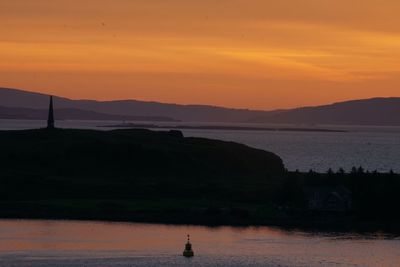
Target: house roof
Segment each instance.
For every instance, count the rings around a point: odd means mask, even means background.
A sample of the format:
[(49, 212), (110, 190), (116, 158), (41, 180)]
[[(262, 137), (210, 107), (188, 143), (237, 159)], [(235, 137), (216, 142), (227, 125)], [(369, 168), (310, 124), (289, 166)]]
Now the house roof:
[(317, 197), (321, 199), (326, 199), (328, 196), (333, 194), (336, 197), (342, 200), (347, 200), (351, 199), (351, 192), (347, 187), (343, 186), (331, 186), (333, 187), (325, 186), (306, 186), (304, 190), (307, 195), (309, 198), (313, 198)]

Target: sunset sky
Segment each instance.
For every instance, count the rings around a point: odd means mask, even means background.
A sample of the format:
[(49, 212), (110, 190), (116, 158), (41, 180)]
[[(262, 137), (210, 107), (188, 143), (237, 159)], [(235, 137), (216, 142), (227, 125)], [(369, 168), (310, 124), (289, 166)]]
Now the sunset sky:
[(75, 98), (110, 99), (135, 99), (188, 104), (207, 104), (256, 109), (271, 109), (323, 104), (342, 100), (380, 96), (400, 96), (400, 0), (394, 0), (145, 0), (0, 0), (0, 86), (18, 88)]

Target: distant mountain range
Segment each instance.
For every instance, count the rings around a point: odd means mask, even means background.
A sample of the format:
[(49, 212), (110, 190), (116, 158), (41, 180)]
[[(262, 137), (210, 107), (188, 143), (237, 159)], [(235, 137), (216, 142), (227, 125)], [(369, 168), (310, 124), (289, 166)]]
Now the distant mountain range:
[[(57, 118), (59, 120), (89, 120), (122, 121), (151, 121), (168, 122), (172, 122), (177, 121), (171, 118), (159, 116), (160, 117), (146, 116), (140, 116), (118, 115), (102, 113), (85, 110), (70, 108), (61, 108), (56, 110)], [(36, 109), (28, 108), (8, 107), (0, 106), (0, 119), (20, 119), (35, 120), (39, 120), (47, 118), (48, 114), (48, 109)]]
[[(235, 123), (239, 122), (256, 123), (280, 123), (308, 125), (326, 124), (339, 125), (400, 125), (400, 98), (377, 98), (336, 103), (330, 105), (307, 107), (285, 110), (266, 111), (242, 109), (235, 109), (203, 105), (187, 105), (169, 104), (132, 100), (101, 101), (89, 100), (76, 100), (55, 96), (54, 101), (57, 119), (82, 120), (147, 121), (175, 121), (198, 122), (220, 122)], [(49, 98), (47, 95), (15, 89), (5, 88), (0, 88), (0, 118), (7, 119), (46, 119)]]
[(361, 100), (356, 100), (336, 103), (327, 105), (312, 107), (306, 107), (267, 113), (257, 117), (251, 118), (248, 122), (286, 123), (291, 124), (321, 124), (344, 125), (372, 125), (393, 126), (400, 125), (400, 98), (396, 98), (376, 98)]
[[(157, 121), (157, 118), (164, 118), (160, 121), (171, 120), (209, 122), (239, 122), (248, 120), (251, 118), (263, 115), (265, 111), (255, 111), (236, 109), (230, 109), (226, 108), (202, 105), (187, 105), (167, 104), (155, 102), (149, 102), (133, 100), (100, 101), (90, 100), (73, 100), (66, 98), (55, 96), (54, 101), (56, 111), (59, 109), (76, 109), (106, 114), (122, 116), (129, 116), (142, 117), (142, 120)], [(0, 106), (5, 107), (20, 107), (34, 109), (47, 109), (49, 101), (49, 96), (43, 94), (14, 89), (4, 88), (0, 88)]]

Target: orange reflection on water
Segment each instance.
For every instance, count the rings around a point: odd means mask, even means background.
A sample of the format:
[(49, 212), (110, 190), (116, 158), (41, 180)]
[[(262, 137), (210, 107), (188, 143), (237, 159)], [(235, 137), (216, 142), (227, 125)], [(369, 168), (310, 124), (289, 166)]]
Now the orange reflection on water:
[(74, 221), (18, 220), (0, 220), (0, 260), (3, 255), (11, 253), (36, 253), (40, 252), (54, 254), (69, 252), (96, 253), (106, 252), (113, 256), (123, 253), (132, 256), (170, 255), (177, 256), (182, 252), (187, 234), (190, 234), (196, 255), (212, 257), (239, 257), (257, 260), (270, 259), (292, 266), (307, 263), (312, 266), (319, 262), (335, 262), (344, 266), (396, 266), (400, 260), (400, 240), (381, 235), (367, 236), (362, 236), (350, 234), (309, 234), (297, 231), (289, 232), (273, 228), (265, 227), (240, 228), (228, 227), (211, 228), (196, 226), (181, 226), (123, 223), (84, 222)]

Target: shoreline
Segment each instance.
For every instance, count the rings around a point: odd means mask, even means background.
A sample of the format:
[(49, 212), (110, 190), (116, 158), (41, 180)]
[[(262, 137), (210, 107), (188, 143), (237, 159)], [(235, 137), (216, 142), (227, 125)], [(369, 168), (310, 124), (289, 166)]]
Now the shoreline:
[(286, 220), (265, 220), (257, 223), (243, 222), (228, 223), (223, 221), (209, 222), (195, 222), (189, 219), (185, 221), (170, 220), (158, 219), (154, 218), (149, 220), (143, 219), (128, 219), (101, 217), (103, 216), (95, 217), (65, 216), (0, 216), (0, 220), (34, 220), (57, 221), (76, 221), (87, 222), (112, 223), (152, 224), (178, 226), (194, 226), (212, 228), (226, 227), (239, 228), (256, 228), (260, 227), (277, 228), (286, 231), (299, 231), (307, 233), (352, 233), (369, 236), (368, 235), (376, 234), (399, 237), (400, 235), (399, 221), (384, 222), (374, 221), (358, 221), (350, 223), (347, 221), (339, 221), (328, 222), (304, 220), (294, 220), (290, 219)]
[[(400, 221), (396, 219), (390, 219), (358, 218), (351, 213), (332, 213), (312, 212), (305, 210), (289, 210), (280, 215), (278, 208), (271, 208), (269, 213), (259, 214), (260, 209), (268, 209), (268, 205), (260, 205), (249, 203), (219, 203), (219, 209), (194, 200), (190, 208), (178, 206), (179, 200), (164, 199), (150, 200), (139, 199), (135, 200), (96, 200), (92, 199), (80, 200), (73, 200), (47, 199), (49, 200), (8, 201), (0, 200), (0, 219), (32, 220), (72, 220), (85, 221), (116, 222), (175, 225), (188, 225), (210, 227), (275, 227), (290, 231), (297, 230), (307, 232), (335, 232), (368, 234), (369, 233), (380, 233), (400, 236)], [(155, 208), (155, 205), (171, 201), (169, 205)], [(120, 206), (124, 203), (128, 206)], [(189, 205), (188, 201), (183, 204)]]

